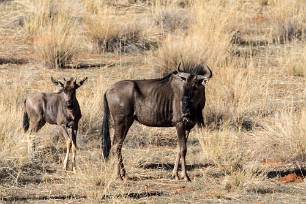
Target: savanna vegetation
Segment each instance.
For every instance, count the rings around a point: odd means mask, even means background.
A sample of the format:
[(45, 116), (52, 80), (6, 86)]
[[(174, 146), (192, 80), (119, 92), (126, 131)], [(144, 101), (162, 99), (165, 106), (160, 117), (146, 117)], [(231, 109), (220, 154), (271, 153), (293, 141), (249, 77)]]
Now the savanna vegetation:
[[(306, 2), (302, 0), (240, 0), (236, 1), (214, 0), (56, 0), (0, 0), (0, 198), (1, 202), (16, 203), (161, 203), (306, 203), (306, 77)], [(206, 85), (206, 106), (203, 112), (206, 128), (192, 130), (188, 142), (187, 162), (191, 183), (171, 180), (171, 175), (176, 153), (176, 132), (174, 128), (150, 128), (136, 123), (131, 127), (123, 148), (124, 161), (128, 176), (127, 182), (116, 181), (111, 162), (106, 163), (101, 156), (100, 136), (103, 104), (102, 95), (111, 84), (122, 79), (144, 79), (160, 77), (176, 69), (180, 62), (206, 64), (213, 70), (213, 77)], [(30, 162), (27, 152), (27, 139), (29, 135), (22, 130), (23, 103), (26, 96), (37, 91), (54, 92), (59, 90), (50, 80), (51, 76), (57, 78), (86, 77), (90, 78), (77, 93), (83, 116), (79, 125), (77, 160), (77, 173), (62, 170), (62, 165), (65, 155), (65, 140), (55, 126), (47, 125), (34, 137), (37, 147), (35, 162)]]

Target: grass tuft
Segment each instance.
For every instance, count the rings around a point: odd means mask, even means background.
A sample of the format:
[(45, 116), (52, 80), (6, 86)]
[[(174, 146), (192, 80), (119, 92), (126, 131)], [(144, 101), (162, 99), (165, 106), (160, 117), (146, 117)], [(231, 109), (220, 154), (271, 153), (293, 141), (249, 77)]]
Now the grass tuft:
[(69, 12), (71, 6), (65, 2), (60, 0), (56, 1), (45, 0), (41, 1), (33, 0), (24, 0), (19, 2), (23, 5), (22, 9), (26, 16), (24, 25), (24, 29), (28, 37), (31, 41), (33, 43), (36, 60), (42, 62), (46, 68), (55, 69), (62, 68), (69, 63), (72, 58), (78, 51), (79, 46), (78, 33), (78, 19), (74, 16), (74, 12)]

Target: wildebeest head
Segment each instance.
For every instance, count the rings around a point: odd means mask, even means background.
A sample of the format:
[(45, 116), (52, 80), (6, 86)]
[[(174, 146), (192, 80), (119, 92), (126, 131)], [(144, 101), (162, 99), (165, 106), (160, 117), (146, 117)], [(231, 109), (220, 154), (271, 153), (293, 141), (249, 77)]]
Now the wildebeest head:
[(73, 107), (73, 103), (76, 97), (75, 93), (76, 89), (77, 89), (84, 84), (83, 83), (87, 80), (87, 77), (79, 81), (79, 83), (78, 84), (76, 78), (72, 78), (68, 80), (67, 81), (64, 77), (64, 83), (63, 83), (58, 80), (51, 77), (51, 81), (56, 85), (58, 85), (63, 88), (62, 89), (61, 91), (64, 93), (65, 104), (68, 109), (72, 109)]
[[(194, 107), (195, 103), (195, 100), (197, 100), (203, 96), (199, 96), (199, 92), (204, 89), (203, 84), (206, 84), (211, 77), (212, 77), (212, 73), (209, 67), (208, 66), (198, 65), (194, 66), (193, 64), (188, 64), (184, 66), (186, 70), (180, 70), (180, 65), (179, 65), (177, 70), (177, 74), (180, 78), (186, 82), (184, 85), (183, 90), (182, 103), (182, 107), (183, 117), (184, 119), (195, 114), (199, 114), (201, 113), (197, 113), (203, 108)], [(202, 125), (203, 121), (203, 119), (202, 115), (197, 115), (197, 121), (199, 125)], [(205, 100), (204, 98), (204, 102), (205, 104)]]

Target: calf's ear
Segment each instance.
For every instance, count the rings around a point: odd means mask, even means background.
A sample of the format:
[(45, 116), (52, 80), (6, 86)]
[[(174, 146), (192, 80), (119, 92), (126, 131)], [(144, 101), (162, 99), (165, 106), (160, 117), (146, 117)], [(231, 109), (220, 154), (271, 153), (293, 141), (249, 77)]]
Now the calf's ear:
[(52, 76), (51, 78), (51, 81), (56, 85), (58, 85), (62, 87), (64, 87), (64, 84), (56, 79), (55, 80)]
[(87, 82), (88, 77), (85, 77), (85, 78), (79, 81), (79, 83), (77, 83), (77, 87), (75, 88), (78, 88), (83, 85), (86, 80)]

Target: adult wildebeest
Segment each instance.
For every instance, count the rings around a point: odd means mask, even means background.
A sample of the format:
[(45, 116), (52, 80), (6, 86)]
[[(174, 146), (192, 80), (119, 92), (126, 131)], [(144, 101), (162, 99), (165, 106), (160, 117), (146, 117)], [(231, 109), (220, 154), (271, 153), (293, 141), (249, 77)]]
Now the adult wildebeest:
[[(87, 77), (81, 80), (77, 83), (76, 79), (72, 78), (69, 80), (64, 79), (64, 83), (61, 82), (51, 77), (51, 81), (56, 85), (59, 85), (61, 88), (58, 93), (36, 93), (28, 97), (24, 102), (25, 109), (24, 113), (23, 122), (23, 127), (25, 132), (30, 128), (30, 133), (35, 133), (44, 126), (46, 122), (50, 124), (55, 124), (59, 126), (66, 141), (67, 147), (67, 151), (66, 156), (64, 162), (64, 169), (67, 170), (67, 166), (69, 155), (70, 150), (72, 150), (72, 163), (73, 171), (76, 172), (76, 164), (75, 160), (76, 152), (76, 137), (78, 129), (78, 123), (81, 117), (81, 112), (79, 104), (76, 97), (76, 91), (87, 79)], [(32, 141), (29, 141), (29, 152), (33, 153), (34, 149), (34, 145), (32, 145)], [(69, 137), (68, 128), (71, 128), (72, 136), (71, 138)]]
[(190, 130), (194, 127), (196, 123), (200, 126), (204, 126), (202, 111), (205, 104), (205, 89), (202, 82), (205, 82), (212, 77), (212, 72), (209, 67), (200, 65), (192, 66), (190, 64), (181, 70), (178, 66), (178, 70), (171, 73), (164, 77), (159, 79), (139, 80), (128, 80), (120, 81), (111, 86), (104, 94), (104, 115), (102, 125), (102, 139), (103, 155), (107, 160), (111, 147), (111, 143), (109, 129), (109, 119), (111, 113), (114, 123), (114, 134), (112, 151), (115, 156), (117, 178), (122, 179), (125, 175), (125, 171), (123, 163), (121, 151), (123, 142), (130, 127), (135, 119), (146, 126), (161, 127), (176, 127), (178, 138), (178, 151), (173, 171), (173, 177), (178, 180), (178, 164), (181, 158), (182, 176), (186, 181), (190, 181), (186, 171), (186, 167), (185, 158), (187, 151), (186, 143)]

